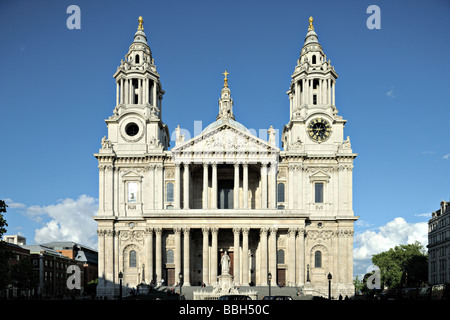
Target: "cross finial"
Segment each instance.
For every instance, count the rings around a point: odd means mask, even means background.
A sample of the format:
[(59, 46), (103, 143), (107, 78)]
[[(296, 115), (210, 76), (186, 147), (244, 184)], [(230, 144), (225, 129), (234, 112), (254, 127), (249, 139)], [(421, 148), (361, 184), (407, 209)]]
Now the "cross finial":
[(139, 21), (138, 30), (144, 30), (143, 25), (143, 19), (141, 15), (138, 20)]
[(224, 81), (224, 87), (228, 87), (228, 80), (227, 75), (231, 74), (227, 72), (227, 71), (226, 69), (224, 73), (221, 73), (225, 76)]
[(313, 23), (313, 18), (312, 15), (309, 19), (309, 26), (308, 31), (314, 30)]

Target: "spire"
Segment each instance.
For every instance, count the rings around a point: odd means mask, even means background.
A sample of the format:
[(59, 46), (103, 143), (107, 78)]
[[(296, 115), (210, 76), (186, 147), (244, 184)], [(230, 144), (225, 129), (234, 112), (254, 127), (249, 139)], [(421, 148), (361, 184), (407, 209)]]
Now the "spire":
[(231, 73), (228, 73), (226, 69), (224, 73), (221, 73), (225, 76), (224, 79), (224, 83), (223, 87), (221, 91), (221, 97), (219, 100), (219, 113), (216, 120), (222, 119), (224, 120), (233, 119), (234, 121), (233, 106), (233, 100), (231, 97), (231, 92), (228, 86), (228, 80), (227, 76)]

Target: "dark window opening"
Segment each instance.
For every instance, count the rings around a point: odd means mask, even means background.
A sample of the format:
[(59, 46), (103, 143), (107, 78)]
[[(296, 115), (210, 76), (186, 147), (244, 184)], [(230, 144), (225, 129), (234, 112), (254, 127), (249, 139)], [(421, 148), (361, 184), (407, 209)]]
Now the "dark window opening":
[(323, 183), (321, 182), (317, 182), (319, 183), (315, 183), (315, 203), (323, 203)]
[(312, 58), (312, 64), (316, 64), (316, 55), (313, 55)]
[(137, 53), (135, 57), (135, 62), (136, 64), (140, 63), (140, 57)]
[(315, 268), (322, 268), (322, 256), (321, 251), (316, 251), (315, 254), (315, 260), (314, 264)]
[(138, 134), (139, 130), (139, 128), (137, 124), (133, 123), (130, 123), (126, 125), (125, 130), (126, 134), (130, 136), (134, 136)]

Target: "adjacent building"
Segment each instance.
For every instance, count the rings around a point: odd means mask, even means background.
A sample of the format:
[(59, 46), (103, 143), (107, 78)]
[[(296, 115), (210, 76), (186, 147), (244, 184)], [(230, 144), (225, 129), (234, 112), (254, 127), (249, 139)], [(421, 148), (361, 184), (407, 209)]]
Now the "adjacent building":
[(440, 208), (432, 213), (432, 217), (428, 223), (428, 271), (429, 275), (428, 276), (429, 284), (432, 285), (450, 283), (450, 202), (442, 201), (440, 204)]
[(338, 113), (335, 96), (337, 73), (322, 49), (311, 17), (304, 42), (299, 53), (287, 92), (289, 117), (282, 131), (282, 149), (278, 149), (274, 127), (268, 128), (268, 141), (257, 137), (235, 118), (235, 107), (259, 112), (256, 106), (234, 105), (227, 70), (220, 93), (217, 117), (198, 135), (187, 141), (177, 127), (175, 145), (170, 147), (170, 133), (162, 117), (176, 117), (176, 108), (167, 111), (162, 103), (165, 94), (140, 17), (137, 31), (127, 53), (114, 74), (116, 85), (116, 104), (112, 114), (106, 121), (108, 132), (101, 142), (101, 149), (94, 155), (98, 159), (99, 177), (99, 210), (94, 219), (98, 222), (99, 280), (97, 291), (99, 296), (116, 297), (119, 291), (119, 274), (123, 275), (123, 286), (134, 287), (141, 283), (175, 284), (182, 273), (184, 286), (200, 285), (213, 286), (220, 274), (220, 258), (226, 252), (230, 258), (230, 270), (236, 286), (267, 286), (271, 274), (271, 285), (296, 286), (301, 290), (305, 288), (318, 295), (328, 295), (328, 274), (332, 275), (332, 296), (353, 295), (353, 224), (357, 219), (353, 211), (352, 186), (353, 162), (357, 155), (353, 153), (349, 137), (344, 138), (345, 120)]

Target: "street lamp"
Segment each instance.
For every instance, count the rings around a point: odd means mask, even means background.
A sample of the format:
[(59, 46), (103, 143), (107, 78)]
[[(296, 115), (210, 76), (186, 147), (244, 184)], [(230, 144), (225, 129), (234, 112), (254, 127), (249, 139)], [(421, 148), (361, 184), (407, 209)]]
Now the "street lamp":
[(271, 297), (271, 286), (272, 274), (269, 272), (267, 276), (267, 278), (269, 286), (269, 297)]
[(329, 282), (329, 288), (328, 299), (331, 300), (331, 284), (332, 276), (330, 272), (329, 273), (327, 277)]
[(119, 287), (119, 299), (122, 300), (122, 284), (123, 274), (122, 272), (118, 272), (120, 273), (118, 274), (120, 286)]
[(180, 298), (181, 300), (182, 292), (182, 283), (183, 275), (180, 271), (179, 276), (180, 292)]

